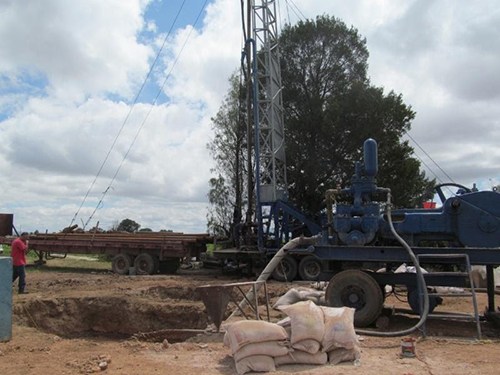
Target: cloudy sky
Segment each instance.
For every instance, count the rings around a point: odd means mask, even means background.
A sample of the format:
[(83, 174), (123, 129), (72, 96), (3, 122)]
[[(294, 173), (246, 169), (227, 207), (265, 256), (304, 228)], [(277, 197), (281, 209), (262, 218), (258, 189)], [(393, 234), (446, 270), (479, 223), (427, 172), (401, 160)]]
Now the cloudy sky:
[[(228, 78), (238, 68), (242, 45), (240, 2), (234, 0), (0, 0), (0, 171), (2, 177), (0, 212), (14, 213), (14, 224), (18, 230), (58, 231), (72, 223), (89, 228), (97, 224), (105, 230), (127, 217), (153, 230), (168, 229), (190, 233), (205, 232), (208, 182), (212, 164), (205, 145), (211, 137), (211, 121), (228, 89)], [(500, 152), (496, 144), (500, 137), (500, 5), (497, 0), (398, 0), (280, 0), (280, 25), (323, 14), (332, 15), (357, 28), (366, 39), (369, 51), (369, 74), (373, 84), (402, 94), (404, 99), (417, 113), (410, 135), (417, 154), (430, 169), (425, 172), (443, 182), (452, 180), (467, 185), (477, 182), (484, 188), (500, 183)]]

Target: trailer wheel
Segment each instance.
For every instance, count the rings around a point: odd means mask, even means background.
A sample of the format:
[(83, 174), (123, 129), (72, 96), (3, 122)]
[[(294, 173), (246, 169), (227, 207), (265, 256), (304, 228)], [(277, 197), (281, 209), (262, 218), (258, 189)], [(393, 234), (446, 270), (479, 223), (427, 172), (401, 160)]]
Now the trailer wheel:
[(299, 264), (298, 271), (300, 276), (302, 280), (309, 281), (318, 281), (322, 272), (322, 265), (319, 259), (312, 255), (308, 255), (301, 260)]
[(131, 257), (127, 254), (120, 253), (120, 254), (115, 255), (112, 260), (112, 271), (117, 274), (122, 275), (127, 275), (129, 272), (129, 270), (132, 265), (132, 261)]
[(368, 274), (359, 270), (345, 270), (332, 277), (328, 285), (326, 292), (326, 300), (328, 305), (334, 307), (340, 307), (345, 306), (355, 308), (354, 321), (355, 326), (360, 327), (366, 327), (375, 321), (381, 313), (383, 306), (383, 297), (381, 289), (377, 282)]
[(159, 268), (159, 262), (158, 258), (151, 255), (147, 253), (141, 253), (135, 258), (134, 263), (136, 274), (141, 275), (151, 275), (157, 273)]
[(272, 273), (273, 278), (278, 281), (291, 281), (295, 279), (297, 275), (297, 270), (298, 268), (296, 260), (293, 257), (286, 255), (276, 267)]
[[(411, 308), (413, 312), (420, 315), (421, 314), (420, 309), (421, 311), (418, 289), (415, 287), (407, 287), (407, 297), (408, 303)], [(443, 300), (440, 296), (430, 295), (429, 298), (429, 309), (428, 314), (432, 313), (437, 306), (441, 304)]]
[(161, 261), (160, 261), (159, 265), (159, 269), (160, 273), (165, 274), (175, 274), (179, 268), (180, 266), (180, 258), (168, 258), (167, 260)]

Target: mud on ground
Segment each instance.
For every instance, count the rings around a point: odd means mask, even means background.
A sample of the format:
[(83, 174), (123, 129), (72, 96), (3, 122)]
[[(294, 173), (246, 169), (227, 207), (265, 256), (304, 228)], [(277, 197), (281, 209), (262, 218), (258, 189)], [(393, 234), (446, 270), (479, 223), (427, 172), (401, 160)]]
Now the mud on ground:
[[(211, 332), (203, 333), (183, 341), (165, 334), (168, 330), (183, 329), (205, 330), (211, 323), (204, 306), (196, 292), (198, 286), (250, 281), (200, 270), (196, 271), (184, 271), (174, 276), (120, 276), (105, 272), (84, 273), (58, 272), (28, 272), (29, 295), (13, 295), (13, 336), (11, 341), (0, 344), (0, 374), (84, 374), (101, 372), (111, 374), (235, 374), (233, 359), (222, 343), (222, 334)], [(401, 338), (378, 338), (361, 336), (362, 357), (360, 367), (349, 363), (332, 366), (287, 365), (279, 367), (276, 374), (444, 374), (498, 374), (500, 365), (500, 331), (487, 322), (482, 322), (483, 340), (475, 340), (476, 331), (473, 322), (429, 321), (426, 327), (427, 338), (420, 331), (413, 335), (417, 340), (415, 358), (401, 357)], [(473, 312), (470, 298), (446, 299), (436, 311)], [(416, 318), (409, 316), (393, 316), (388, 319), (388, 330), (394, 330), (409, 327), (416, 322)], [(294, 285), (270, 281), (268, 285), (270, 301), (274, 301)], [(392, 296), (385, 301), (389, 312), (395, 307), (408, 307)], [(486, 305), (486, 295), (478, 295), (480, 312)], [(281, 313), (271, 310), (271, 321), (277, 321), (282, 317)]]

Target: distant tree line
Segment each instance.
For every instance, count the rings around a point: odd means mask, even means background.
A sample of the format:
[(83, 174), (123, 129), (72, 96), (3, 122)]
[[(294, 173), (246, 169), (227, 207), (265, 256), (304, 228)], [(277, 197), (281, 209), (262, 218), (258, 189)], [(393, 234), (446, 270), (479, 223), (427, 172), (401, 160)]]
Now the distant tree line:
[[(150, 232), (154, 231), (150, 228), (141, 228), (141, 225), (135, 221), (128, 218), (124, 219), (120, 222), (120, 223), (115, 226), (112, 227), (112, 230), (117, 231), (134, 233), (135, 232)], [(158, 232), (172, 232), (172, 230), (169, 230), (163, 229)]]

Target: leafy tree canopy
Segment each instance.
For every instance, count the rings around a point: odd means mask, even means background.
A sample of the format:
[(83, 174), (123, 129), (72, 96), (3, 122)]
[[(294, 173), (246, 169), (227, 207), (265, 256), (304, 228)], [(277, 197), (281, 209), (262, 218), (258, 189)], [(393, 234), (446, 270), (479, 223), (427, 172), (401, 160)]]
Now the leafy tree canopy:
[[(405, 104), (401, 95), (392, 91), (385, 93), (383, 88), (372, 85), (367, 75), (369, 54), (366, 45), (366, 41), (355, 28), (346, 26), (341, 20), (323, 14), (314, 20), (308, 20), (284, 27), (279, 39), (282, 75), (287, 175), (290, 201), (308, 216), (315, 217), (321, 210), (326, 189), (349, 185), (355, 162), (362, 159), (362, 146), (365, 139), (373, 137), (379, 144), (379, 173), (377, 178), (379, 186), (391, 188), (394, 203), (400, 207), (414, 207), (430, 196), (428, 192), (435, 181), (429, 181), (420, 170), (420, 162), (414, 157), (412, 148), (404, 138), (405, 133), (409, 131), (415, 115), (411, 107)], [(218, 113), (212, 120), (214, 138), (208, 145), (216, 164), (214, 171), (219, 176), (210, 180), (209, 200), (212, 206), (208, 218), (208, 225), (212, 232), (231, 234), (231, 228), (241, 221), (247, 177), (248, 148), (245, 139), (245, 117), (251, 113), (246, 113), (242, 98), (242, 85), (234, 74), (230, 79), (231, 87)]]
[(214, 170), (219, 176), (210, 179), (208, 197), (211, 205), (207, 217), (207, 225), (210, 232), (225, 237), (230, 236), (233, 226), (241, 221), (243, 208), (247, 173), (246, 174), (248, 157), (246, 152), (247, 148), (245, 141), (246, 134), (245, 123), (245, 111), (242, 107), (244, 90), (240, 83), (237, 75), (232, 75), (229, 80), (230, 84), (230, 89), (223, 103), (215, 117), (211, 119), (214, 136), (207, 146), (216, 163)]
[(290, 196), (294, 203), (310, 215), (315, 215), (320, 211), (325, 189), (348, 185), (354, 170), (354, 162), (362, 158), (362, 143), (369, 137), (377, 140), (379, 147), (379, 166), (378, 185), (391, 188), (397, 206), (412, 207), (420, 203), (426, 190), (433, 182), (426, 179), (424, 174), (420, 172), (420, 162), (413, 157), (413, 149), (401, 138), (409, 130), (415, 114), (403, 101), (402, 96), (392, 92), (385, 94), (383, 89), (370, 84), (367, 74), (368, 51), (364, 40), (353, 27), (349, 28), (340, 20), (327, 16), (318, 16), (316, 21), (308, 20), (284, 28), (280, 38), (284, 110), (286, 133), (286, 147)]
[(123, 231), (132, 233), (138, 231), (140, 227), (140, 224), (132, 220), (127, 218), (127, 219), (122, 220), (119, 224), (117, 228), (117, 231)]

